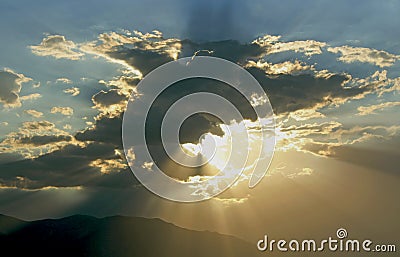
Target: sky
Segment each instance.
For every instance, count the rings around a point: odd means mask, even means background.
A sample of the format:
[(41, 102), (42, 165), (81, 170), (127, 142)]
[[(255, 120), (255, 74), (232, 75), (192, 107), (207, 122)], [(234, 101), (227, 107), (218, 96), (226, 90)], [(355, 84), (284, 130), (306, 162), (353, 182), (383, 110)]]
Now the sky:
[[(192, 229), (211, 230), (237, 236), (252, 242), (267, 233), (284, 236), (322, 236), (335, 232), (338, 227), (347, 227), (352, 234), (366, 237), (372, 235), (378, 240), (398, 241), (400, 205), (398, 201), (400, 124), (398, 113), (400, 109), (400, 45), (398, 1), (339, 1), (129, 1), (1, 1), (0, 6), (0, 54), (0, 213), (30, 220), (81, 214), (100, 216), (119, 215), (155, 217)], [(185, 204), (168, 201), (153, 194), (140, 185), (131, 172), (123, 152), (121, 137), (122, 118), (129, 96), (137, 93), (136, 87), (143, 77), (160, 65), (179, 58), (192, 56), (199, 50), (198, 54), (223, 58), (242, 66), (257, 79), (267, 94), (275, 114), (276, 132), (275, 154), (266, 176), (253, 190), (247, 187), (248, 177), (244, 176), (229, 190), (207, 202)], [(208, 117), (200, 116), (188, 126), (185, 143), (197, 143), (198, 136), (206, 132), (220, 139), (224, 126)], [(216, 87), (213, 83), (198, 80), (185, 82), (188, 91)], [(160, 108), (171, 99), (178, 98), (182, 91), (171, 89), (160, 101)], [(222, 85), (217, 85), (221, 94), (238, 102), (242, 99)], [(165, 173), (183, 180), (204, 173), (198, 172), (181, 177), (171, 166)], [(244, 118), (251, 121), (251, 113), (243, 106)], [(145, 165), (136, 152), (138, 166)]]

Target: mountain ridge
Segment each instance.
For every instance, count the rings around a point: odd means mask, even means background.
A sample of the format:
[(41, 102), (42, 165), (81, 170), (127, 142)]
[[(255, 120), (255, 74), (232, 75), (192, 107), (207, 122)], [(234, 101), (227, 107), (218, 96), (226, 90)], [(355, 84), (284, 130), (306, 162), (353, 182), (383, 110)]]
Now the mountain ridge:
[(75, 215), (57, 219), (47, 219), (32, 221), (25, 221), (4, 215), (0, 215), (0, 246), (3, 251), (13, 253), (13, 255), (22, 256), (26, 255), (33, 256), (94, 256), (98, 257), (105, 256), (120, 257), (143, 256), (172, 256), (176, 257), (183, 256), (260, 256), (255, 246), (233, 236), (207, 231), (195, 231), (180, 227), (157, 218), (151, 219), (142, 217), (112, 216), (101, 218), (85, 215)]

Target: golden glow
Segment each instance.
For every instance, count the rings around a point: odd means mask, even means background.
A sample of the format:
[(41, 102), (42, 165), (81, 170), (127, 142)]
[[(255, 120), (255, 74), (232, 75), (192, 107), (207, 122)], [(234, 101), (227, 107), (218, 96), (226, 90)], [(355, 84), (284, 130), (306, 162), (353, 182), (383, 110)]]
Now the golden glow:
[[(239, 178), (233, 185), (234, 188), (241, 182), (249, 180), (249, 175), (255, 170), (260, 157), (272, 153), (273, 138), (263, 138), (263, 134), (261, 130), (269, 126), (270, 121), (264, 120), (254, 121), (244, 120), (238, 123), (233, 121), (230, 125), (223, 124), (219, 126), (224, 133), (223, 137), (209, 133), (205, 134), (198, 144), (185, 144), (181, 146), (193, 155), (200, 154), (207, 158), (209, 165), (218, 169), (219, 173), (215, 177), (217, 178), (216, 183), (221, 183), (228, 178), (236, 177), (239, 170), (244, 171)], [(210, 176), (200, 176), (199, 175), (189, 177), (188, 182), (198, 182), (210, 178)], [(232, 151), (234, 143), (237, 151)], [(261, 151), (267, 151), (262, 154)], [(216, 149), (214, 154), (215, 147)]]

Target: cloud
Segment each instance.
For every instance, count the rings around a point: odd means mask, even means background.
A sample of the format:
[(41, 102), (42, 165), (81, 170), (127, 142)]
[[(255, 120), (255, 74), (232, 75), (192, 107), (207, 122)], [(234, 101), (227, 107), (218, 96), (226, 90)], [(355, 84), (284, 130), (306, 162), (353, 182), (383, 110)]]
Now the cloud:
[(101, 116), (115, 117), (121, 114), (125, 110), (128, 99), (129, 96), (126, 95), (121, 93), (120, 90), (116, 89), (112, 89), (107, 91), (103, 91), (103, 90), (96, 94), (92, 97), (92, 101), (95, 105), (94, 107), (101, 111), (100, 117)]
[[(0, 167), (3, 172), (0, 175), (0, 183), (2, 186), (13, 187), (24, 189), (41, 189), (51, 187), (74, 187), (78, 186), (91, 187), (117, 187), (121, 188), (126, 187), (132, 187), (136, 185), (135, 181), (131, 172), (121, 167), (125, 167), (119, 155), (116, 155), (113, 145), (98, 143), (93, 143), (83, 146), (68, 144), (61, 148), (48, 154), (40, 156), (31, 160), (24, 160), (7, 163), (0, 163)], [(111, 172), (112, 170), (122, 168), (121, 172)]]
[[(136, 185), (132, 175), (127, 168), (127, 165), (121, 151), (116, 149), (121, 147), (115, 145), (119, 143), (114, 139), (118, 136), (113, 135), (112, 144), (99, 142), (78, 141), (73, 136), (66, 132), (57, 128), (55, 124), (45, 120), (40, 121), (35, 121), (23, 122), (21, 127), (15, 132), (10, 133), (0, 144), (0, 148), (2, 152), (1, 156), (21, 154), (25, 159), (12, 160), (8, 162), (0, 162), (0, 170), (7, 170), (7, 172), (0, 174), (0, 186), (32, 190), (50, 188), (83, 186), (88, 187), (128, 187)], [(100, 125), (96, 124), (98, 130)], [(95, 136), (102, 136), (100, 133)], [(102, 141), (106, 141), (106, 136)]]
[(227, 40), (211, 42), (206, 42), (200, 43), (189, 40), (181, 41), (182, 47), (180, 56), (193, 56), (194, 53), (198, 52), (197, 56), (198, 55), (209, 55), (214, 56), (235, 62), (235, 63), (244, 64), (250, 59), (256, 59), (261, 57), (264, 53), (264, 49), (258, 45), (254, 43), (242, 43), (238, 41), (232, 40)]
[(108, 91), (103, 91), (103, 90), (93, 96), (92, 99), (93, 103), (97, 106), (102, 107), (107, 107), (113, 105), (119, 104), (123, 101), (127, 101), (127, 96), (119, 93), (119, 91), (115, 89), (112, 89)]
[[(271, 63), (265, 59), (269, 55), (290, 51), (301, 53), (308, 57), (312, 55), (322, 54), (327, 47), (325, 43), (311, 40), (287, 42), (279, 42), (279, 36), (269, 36), (252, 43), (243, 43), (231, 40), (212, 42), (196, 42), (164, 37), (160, 32), (144, 33), (136, 31), (130, 35), (113, 32), (101, 34), (96, 41), (79, 44), (79, 51), (123, 65), (122, 74), (108, 81), (102, 80), (98, 81), (106, 88), (92, 96), (93, 107), (100, 111), (93, 124), (72, 136), (65, 132), (58, 131), (54, 124), (24, 123), (22, 129), (30, 129), (29, 133), (13, 137), (15, 143), (33, 148), (44, 145), (54, 148), (49, 152), (44, 151), (34, 156), (33, 165), (24, 176), (24, 187), (39, 188), (50, 186), (77, 186), (94, 187), (98, 186), (121, 187), (132, 186), (129, 169), (122, 155), (121, 129), (122, 117), (128, 97), (133, 93), (139, 98), (146, 92), (136, 92), (136, 86), (141, 77), (156, 67), (180, 56), (209, 55), (228, 59), (245, 67), (260, 83), (267, 93), (280, 122), (277, 133), (278, 143), (277, 150), (282, 152), (294, 149), (301, 152), (312, 153), (320, 157), (334, 157), (339, 148), (343, 146), (354, 146), (360, 143), (379, 138), (390, 138), (396, 129), (380, 126), (347, 128), (338, 121), (329, 121), (327, 115), (319, 109), (326, 107), (335, 107), (349, 100), (364, 98), (368, 94), (393, 91), (398, 80), (388, 79), (384, 71), (364, 79), (353, 78), (348, 74), (336, 74), (327, 70), (317, 71), (314, 66), (296, 59), (284, 60), (278, 63)], [(254, 120), (254, 114), (251, 110), (251, 104), (257, 105), (266, 101), (254, 95), (251, 103), (245, 102), (242, 96), (221, 82), (202, 79), (189, 79), (178, 83), (164, 91), (154, 103), (154, 108), (149, 114), (150, 127), (149, 140), (154, 146), (155, 163), (147, 163), (140, 159), (140, 145), (129, 153), (135, 156), (135, 166), (151, 169), (153, 165), (165, 161), (165, 155), (159, 152), (157, 123), (171, 104), (181, 97), (190, 93), (203, 91), (214, 92), (227, 98), (238, 107), (245, 118)], [(182, 142), (196, 144), (200, 135), (210, 132), (217, 137), (224, 136), (219, 125), (220, 121), (204, 115), (199, 115), (184, 123), (182, 129)], [(6, 184), (18, 183), (16, 177), (18, 163), (3, 168), (11, 171), (0, 176)], [(206, 175), (190, 169), (188, 173), (178, 179), (186, 179), (188, 174), (191, 179), (200, 179)], [(72, 115), (73, 111), (70, 107), (53, 107), (51, 112)], [(297, 171), (296, 176), (304, 176), (312, 173), (312, 167)], [(72, 95), (79, 94), (79, 88), (70, 88), (63, 91)], [(35, 173), (39, 167), (44, 170), (44, 178)], [(48, 130), (55, 136), (43, 133)], [(169, 175), (176, 177), (173, 172), (167, 171)]]
[(62, 115), (69, 116), (73, 115), (74, 111), (71, 107), (52, 107), (50, 112), (54, 114), (57, 113), (61, 113)]
[(382, 68), (392, 66), (396, 61), (400, 59), (400, 56), (389, 53), (385, 51), (361, 47), (343, 46), (338, 47), (330, 47), (327, 49), (328, 51), (336, 54), (340, 54), (338, 60), (342, 61), (346, 63), (360, 62), (369, 63), (378, 66)]
[(343, 85), (349, 78), (345, 75), (340, 75), (336, 74), (327, 78), (317, 77), (311, 74), (301, 74), (299, 75), (283, 74), (279, 76), (268, 76), (265, 71), (251, 66), (248, 71), (257, 79), (268, 94), (275, 113), (278, 114), (291, 112), (303, 109), (313, 108), (317, 106), (321, 107), (332, 103), (338, 101), (342, 102), (371, 91), (370, 87), (360, 88), (362, 87), (344, 88)]
[(34, 158), (54, 151), (68, 144), (74, 144), (78, 145), (82, 142), (77, 142), (69, 133), (57, 128), (55, 124), (45, 120), (39, 121), (31, 121), (23, 122), (21, 127), (16, 131), (9, 133), (0, 143), (0, 147), (3, 153), (16, 154), (20, 155), (26, 158)]
[[(137, 94), (136, 87), (140, 80), (140, 77), (136, 76), (128, 75), (125, 74), (117, 77), (109, 81), (100, 80), (99, 83), (103, 84), (110, 88), (111, 89), (117, 89), (119, 95), (124, 95), (127, 97), (130, 97), (133, 93)], [(125, 73), (127, 72), (122, 72)]]
[(38, 45), (30, 46), (32, 53), (33, 53), (39, 56), (51, 56), (57, 59), (63, 59), (61, 58), (72, 60), (79, 60), (85, 54), (78, 51), (76, 44), (72, 41), (66, 40), (65, 36), (57, 35), (50, 35), (42, 40), (42, 42)]
[(292, 112), (291, 112), (287, 115), (291, 118), (292, 118), (297, 121), (305, 121), (311, 119), (322, 118), (326, 117), (325, 115), (319, 112), (314, 109), (302, 109)]
[[(240, 43), (236, 41), (227, 41), (196, 43), (189, 40), (182, 40), (180, 44), (180, 54), (184, 56), (191, 56), (196, 52), (202, 49), (208, 49), (207, 53), (200, 51), (199, 55), (208, 54), (212, 51), (213, 56), (226, 58), (243, 65), (253, 74), (267, 92), (276, 113), (281, 116), (295, 121), (328, 118), (317, 110), (329, 106), (337, 106), (351, 99), (360, 99), (371, 93), (377, 93), (383, 86), (382, 84), (370, 83), (366, 85), (346, 74), (337, 74), (327, 71), (316, 71), (312, 65), (308, 65), (297, 60), (273, 64), (260, 59), (267, 51), (266, 45)], [(110, 81), (100, 81), (111, 89), (107, 91), (103, 90), (93, 96), (92, 100), (95, 106), (105, 114), (96, 118), (96, 123), (91, 127), (77, 134), (76, 138), (81, 141), (100, 142), (114, 145), (118, 149), (122, 149), (121, 138), (122, 115), (129, 92), (137, 93), (139, 98), (143, 92), (136, 92), (135, 85), (139, 82), (137, 77), (131, 77), (128, 84), (124, 75)], [(191, 79), (182, 81), (164, 91), (154, 103), (154, 110), (149, 113), (149, 141), (154, 146), (152, 150), (154, 154), (155, 163), (159, 164), (166, 160), (166, 156), (159, 152), (158, 128), (155, 124), (163, 117), (163, 112), (176, 100), (187, 94), (199, 91), (215, 92), (225, 97), (238, 106), (244, 117), (250, 119), (254, 118), (249, 103), (244, 102), (242, 96), (236, 94), (222, 83), (215, 81), (206, 81), (202, 79)], [(342, 123), (332, 121), (330, 122), (304, 124), (300, 126), (286, 126), (279, 132), (283, 136), (278, 149), (285, 151), (292, 149), (299, 151), (310, 152), (319, 156), (331, 156), (333, 147), (356, 142), (357, 133), (352, 131), (353, 135), (350, 141), (337, 142), (333, 136), (334, 132), (342, 128)], [(139, 42), (146, 41), (144, 34), (136, 39), (113, 33), (106, 36), (94, 45), (99, 54), (101, 48), (106, 56), (120, 61), (144, 74), (153, 68), (153, 64), (166, 62), (168, 55), (164, 52), (152, 53), (149, 58), (149, 63), (133, 62), (139, 52), (145, 50)], [(212, 131), (216, 136), (221, 132), (216, 130), (219, 121), (212, 120), (204, 116), (199, 116), (192, 123), (188, 122), (182, 128), (181, 140), (185, 143), (196, 143), (200, 135)], [(282, 51), (304, 52), (306, 56), (320, 53), (326, 45), (315, 41), (304, 41), (283, 45)], [(98, 164), (99, 170), (103, 166), (107, 166), (103, 158), (100, 162), (96, 159), (94, 164)], [(144, 164), (135, 152), (138, 168)], [(189, 177), (199, 176), (198, 172), (188, 171)], [(254, 96), (253, 104), (264, 101)], [(156, 35), (150, 34), (146, 37), (160, 38)], [(178, 175), (179, 179), (187, 179), (187, 174), (183, 177)], [(176, 177), (177, 175), (167, 171), (169, 175)], [(306, 49), (310, 44), (310, 50)], [(125, 54), (121, 54), (121, 48)]]
[[(160, 32), (146, 33), (146, 34), (135, 31), (134, 36), (121, 34), (114, 32), (101, 34), (97, 41), (81, 44), (83, 51), (110, 59), (117, 62), (121, 62), (125, 67), (140, 71), (143, 76), (154, 68), (175, 58), (170, 52), (177, 53), (181, 56), (192, 56), (196, 51), (201, 55), (210, 53), (214, 56), (224, 58), (243, 65), (253, 74), (267, 92), (274, 108), (275, 113), (279, 114), (292, 112), (304, 109), (320, 108), (327, 105), (343, 103), (350, 99), (363, 98), (366, 94), (371, 93), (375, 90), (372, 86), (361, 86), (343, 87), (352, 78), (345, 74), (337, 74), (321, 71), (316, 71), (312, 65), (308, 65), (298, 60), (292, 61), (286, 61), (274, 64), (264, 61), (260, 58), (269, 54), (287, 51), (302, 52), (307, 56), (321, 54), (327, 43), (312, 40), (285, 42), (279, 42), (279, 36), (264, 36), (249, 44), (230, 40), (198, 43), (190, 40), (183, 40), (164, 38)], [(100, 101), (93, 100), (97, 106), (103, 109), (102, 111), (114, 115), (123, 110), (123, 103), (122, 94), (130, 95), (125, 92), (120, 91), (111, 93), (101, 92), (96, 98), (106, 98), (115, 100), (114, 105), (101, 104)], [(224, 88), (222, 93), (227, 96), (231, 92)], [(207, 53), (199, 51), (206, 49)], [(103, 107), (107, 106), (108, 110)]]
[[(388, 143), (393, 141), (397, 142), (399, 139), (400, 126), (393, 125), (393, 126), (376, 125), (364, 126), (356, 126), (348, 127), (336, 121), (307, 123), (296, 125), (287, 125), (291, 123), (288, 118), (283, 122), (279, 122), (276, 131), (276, 140), (277, 142), (275, 150), (279, 152), (285, 152), (293, 150), (312, 154), (319, 157), (325, 157), (343, 159), (342, 150), (348, 152), (344, 149), (361, 148), (372, 148), (377, 149), (376, 145), (388, 145)], [(385, 149), (391, 157), (395, 147), (393, 150)], [(348, 154), (347, 160), (351, 159), (351, 153)]]
[(380, 110), (391, 107), (400, 106), (400, 102), (385, 102), (383, 103), (374, 105), (366, 106), (361, 106), (357, 107), (358, 112), (359, 111), (358, 115), (364, 116), (365, 115), (373, 114), (376, 112), (374, 111)]
[(6, 107), (21, 107), (21, 100), (19, 94), (21, 90), (22, 84), (27, 82), (32, 79), (26, 77), (22, 74), (19, 74), (9, 69), (4, 69), (6, 70), (0, 71), (0, 102)]
[(26, 145), (41, 146), (49, 144), (51, 144), (59, 142), (68, 142), (72, 141), (72, 136), (68, 135), (34, 135), (36, 136), (26, 137), (20, 138), (18, 143)]
[(72, 81), (70, 79), (66, 78), (57, 78), (56, 81), (56, 83), (71, 84), (72, 84)]
[(321, 134), (325, 135), (330, 134), (341, 127), (343, 125), (342, 124), (336, 121), (328, 121), (330, 122), (316, 123), (307, 123), (299, 125), (290, 125), (286, 127), (281, 127), (278, 131), (285, 132), (293, 132), (303, 137), (308, 135), (315, 134)]
[(254, 40), (253, 39), (253, 43), (258, 45), (264, 48), (266, 48), (270, 47), (276, 43), (280, 41), (281, 36), (277, 35), (270, 35), (266, 34), (265, 36), (259, 37)]
[(313, 150), (317, 147), (323, 146), (327, 148), (333, 144), (337, 144), (336, 138), (332, 138), (331, 135), (336, 131), (342, 127), (341, 123), (333, 121), (328, 122), (318, 123), (309, 123), (298, 125), (289, 125), (289, 126), (284, 123), (279, 125), (276, 129), (276, 150), (279, 151), (285, 152), (293, 149), (299, 151), (308, 151), (318, 155), (324, 155), (323, 149)]
[(179, 40), (174, 38), (164, 39), (162, 33), (158, 31), (144, 34), (138, 31), (134, 31), (134, 36), (120, 34), (113, 32), (100, 34), (98, 40), (82, 44), (80, 48), (83, 52), (103, 57), (112, 62), (121, 64), (134, 73), (138, 72), (142, 74), (146, 74), (151, 70), (160, 65), (177, 58), (180, 51), (181, 45)]
[(244, 203), (248, 201), (249, 197), (237, 198), (233, 197), (229, 198), (223, 198), (216, 196), (218, 197), (214, 197), (213, 200), (221, 203), (226, 207), (228, 207), (234, 205), (239, 205)]
[(130, 71), (134, 73), (138, 72), (142, 75), (146, 75), (151, 70), (163, 64), (178, 58), (178, 56), (192, 56), (196, 51), (201, 55), (207, 52), (202, 50), (209, 50), (217, 56), (223, 58), (236, 62), (244, 62), (247, 58), (258, 57), (263, 53), (263, 49), (257, 44), (243, 44), (237, 41), (231, 40), (212, 42), (197, 43), (190, 40), (181, 40), (174, 38), (164, 38), (161, 32), (156, 31), (145, 34), (134, 30), (134, 36), (121, 34), (115, 32), (99, 34), (98, 40), (81, 44), (80, 49), (87, 53), (106, 58), (109, 61), (121, 64)]
[(43, 113), (35, 110), (29, 109), (31, 110), (25, 110), (24, 112), (36, 118), (39, 118), (43, 116)]
[(324, 42), (321, 42), (313, 40), (299, 41), (283, 42), (279, 42), (279, 37), (269, 36), (271, 35), (267, 35), (257, 39), (253, 42), (259, 45), (264, 47), (267, 55), (279, 53), (288, 51), (292, 51), (302, 53), (307, 56), (310, 56), (318, 54), (322, 54), (322, 49), (328, 45)]
[[(344, 87), (349, 88), (370, 88), (365, 92), (375, 94), (379, 97), (382, 97), (384, 94), (400, 92), (400, 77), (390, 78), (387, 77), (387, 70), (377, 71), (370, 76), (362, 78), (351, 78), (345, 83)], [(359, 96), (366, 96), (364, 94)], [(360, 99), (358, 96), (356, 99)]]
[(318, 155), (336, 158), (340, 150), (347, 147), (358, 147), (367, 144), (371, 142), (392, 140), (398, 138), (398, 133), (400, 130), (400, 126), (366, 126), (364, 127), (357, 126), (347, 129), (339, 127), (329, 133), (327, 137), (317, 138), (310, 137), (298, 140), (298, 150), (312, 153)]
[(43, 96), (39, 93), (33, 93), (28, 95), (22, 96), (21, 95), (20, 100), (23, 101), (31, 100), (35, 100), (42, 97)]
[[(223, 58), (246, 65), (248, 70), (257, 78), (268, 93), (273, 106), (276, 113), (292, 112), (297, 110), (315, 108), (317, 106), (321, 107), (325, 105), (342, 103), (356, 97), (361, 98), (366, 94), (373, 91), (372, 86), (343, 88), (343, 84), (350, 79), (346, 74), (332, 74), (315, 71), (313, 66), (305, 64), (298, 60), (272, 64), (261, 60), (260, 58), (271, 53), (277, 53), (281, 51), (287, 51), (302, 52), (308, 55), (320, 54), (327, 43), (312, 40), (285, 42), (279, 42), (279, 36), (266, 36), (248, 44), (230, 40), (223, 41), (198, 43), (187, 40), (180, 40), (173, 38), (164, 38), (161, 32), (143, 33), (136, 31), (131, 35), (113, 32), (100, 34), (97, 41), (80, 44), (80, 49), (88, 53), (106, 58), (111, 61), (123, 64), (126, 69), (133, 71), (139, 71), (143, 76), (151, 70), (160, 65), (176, 58), (178, 53), (181, 56), (191, 56), (195, 52), (206, 49), (214, 56)], [(135, 89), (130, 85), (124, 91), (121, 86), (119, 92), (101, 92), (93, 99), (96, 106), (109, 115), (115, 115), (124, 110), (122, 95), (128, 95)], [(115, 100), (113, 105), (100, 103), (106, 99), (96, 100), (95, 98), (106, 98)], [(122, 85), (121, 81), (114, 80), (114, 84)], [(273, 77), (268, 75), (287, 75)], [(112, 80), (104, 83), (111, 84)], [(200, 55), (205, 53), (199, 51)], [(310, 90), (314, 94), (309, 94)]]
[(69, 94), (72, 96), (76, 96), (80, 94), (80, 89), (76, 87), (71, 87), (73, 88), (70, 88), (63, 90), (64, 93)]
[(39, 131), (52, 129), (53, 128), (55, 127), (55, 124), (45, 120), (41, 121), (37, 121), (27, 122), (23, 122), (22, 127), (24, 129)]
[(244, 66), (247, 68), (256, 67), (261, 69), (265, 71), (267, 75), (271, 75), (290, 74), (295, 75), (307, 72), (308, 71), (313, 71), (314, 67), (310, 65), (307, 65), (303, 63), (298, 60), (293, 61), (295, 62), (287, 61), (280, 63), (272, 64), (261, 59), (256, 62), (251, 60)]
[(84, 141), (99, 142), (103, 143), (112, 144), (117, 148), (122, 149), (122, 118), (120, 114), (119, 116), (111, 117), (103, 116), (97, 120), (94, 126), (77, 133), (75, 136), (77, 140)]
[(309, 176), (313, 174), (314, 172), (315, 171), (311, 168), (302, 168), (301, 171), (300, 171), (296, 173), (288, 174), (287, 177), (289, 178), (293, 178), (291, 179), (301, 176)]
[(99, 169), (101, 173), (105, 174), (109, 174), (113, 172), (120, 172), (123, 170), (128, 168), (128, 166), (123, 159), (111, 159), (109, 160), (97, 159), (89, 163), (89, 165), (90, 167), (94, 167)]

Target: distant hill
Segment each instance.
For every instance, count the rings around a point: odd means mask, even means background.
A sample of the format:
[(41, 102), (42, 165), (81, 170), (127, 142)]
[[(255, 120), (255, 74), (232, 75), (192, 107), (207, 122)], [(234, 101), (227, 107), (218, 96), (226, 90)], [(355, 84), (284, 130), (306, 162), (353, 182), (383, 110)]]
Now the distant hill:
[(255, 246), (234, 237), (206, 231), (193, 231), (181, 228), (158, 219), (151, 219), (116, 216), (98, 219), (90, 216), (78, 215), (60, 219), (51, 219), (29, 222), (23, 221), (0, 214), (0, 242), (1, 256), (22, 256), (31, 257), (35, 256), (46, 257), (78, 257), (82, 256), (93, 257), (210, 257), (228, 257), (242, 256), (246, 257), (261, 256)]

